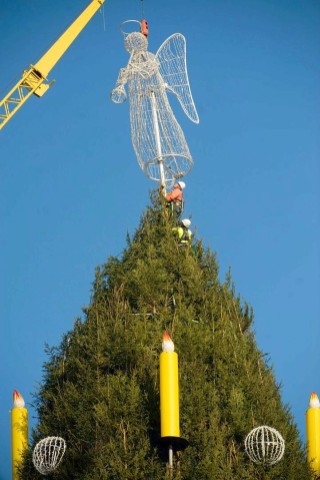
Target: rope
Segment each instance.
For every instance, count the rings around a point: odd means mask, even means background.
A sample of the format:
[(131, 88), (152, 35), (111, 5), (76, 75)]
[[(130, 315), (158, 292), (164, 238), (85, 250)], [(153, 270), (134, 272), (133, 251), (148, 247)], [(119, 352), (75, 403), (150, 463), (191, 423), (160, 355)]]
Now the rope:
[(100, 10), (102, 14), (103, 24), (103, 30), (106, 31), (106, 27), (105, 16), (104, 4), (103, 3)]

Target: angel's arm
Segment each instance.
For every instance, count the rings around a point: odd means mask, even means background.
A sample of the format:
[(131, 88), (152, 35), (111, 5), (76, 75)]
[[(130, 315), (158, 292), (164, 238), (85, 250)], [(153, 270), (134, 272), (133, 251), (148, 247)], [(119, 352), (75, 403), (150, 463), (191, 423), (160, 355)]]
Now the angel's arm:
[(125, 90), (124, 85), (127, 83), (128, 79), (128, 69), (127, 67), (125, 68), (121, 68), (118, 77), (115, 88), (112, 90), (111, 95), (111, 100), (115, 103), (123, 103), (126, 99), (127, 96)]

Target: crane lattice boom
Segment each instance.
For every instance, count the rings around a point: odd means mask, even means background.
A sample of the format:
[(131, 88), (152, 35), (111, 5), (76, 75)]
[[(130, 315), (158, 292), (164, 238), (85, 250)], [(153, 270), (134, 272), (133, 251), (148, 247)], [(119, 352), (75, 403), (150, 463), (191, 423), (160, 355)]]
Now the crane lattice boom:
[(34, 66), (31, 64), (29, 69), (24, 71), (21, 79), (0, 102), (0, 130), (4, 126), (33, 93), (40, 98), (50, 87), (55, 81), (48, 83), (47, 76), (51, 70), (97, 11), (103, 4), (106, 0), (92, 0), (82, 13), (76, 19), (70, 26), (40, 59)]

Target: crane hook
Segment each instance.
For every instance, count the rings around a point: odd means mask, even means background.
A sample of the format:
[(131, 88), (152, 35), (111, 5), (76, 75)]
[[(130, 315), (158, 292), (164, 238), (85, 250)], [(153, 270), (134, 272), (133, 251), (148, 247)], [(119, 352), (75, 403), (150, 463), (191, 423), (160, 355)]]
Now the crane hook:
[(148, 37), (148, 23), (146, 19), (142, 19), (141, 22), (141, 28), (140, 32), (146, 37)]

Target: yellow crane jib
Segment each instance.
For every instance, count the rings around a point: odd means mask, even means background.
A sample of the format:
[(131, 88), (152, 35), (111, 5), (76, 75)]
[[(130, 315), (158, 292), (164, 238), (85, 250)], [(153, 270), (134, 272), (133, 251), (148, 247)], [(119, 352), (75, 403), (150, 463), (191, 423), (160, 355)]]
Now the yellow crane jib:
[(48, 82), (47, 76), (51, 70), (59, 60), (90, 20), (103, 4), (106, 0), (92, 0), (86, 8), (40, 59), (35, 65), (30, 65), (29, 69), (24, 71), (21, 79), (0, 102), (0, 130), (25, 102), (33, 94), (40, 98), (50, 87), (55, 81)]

